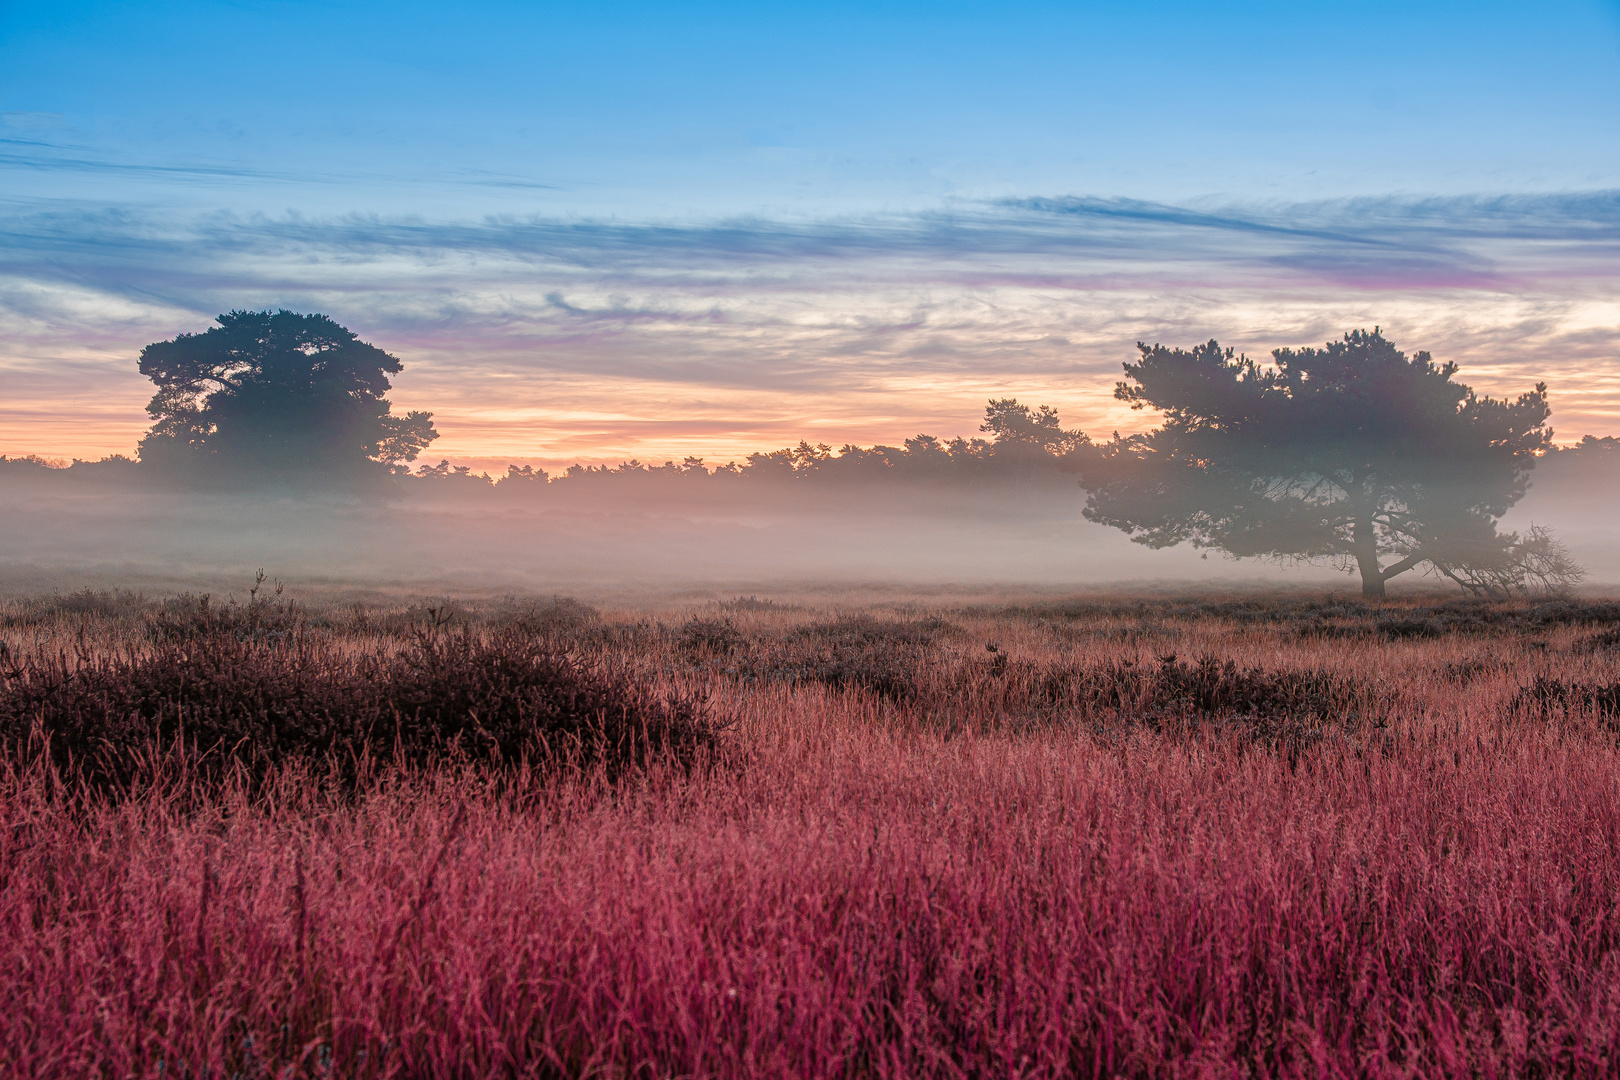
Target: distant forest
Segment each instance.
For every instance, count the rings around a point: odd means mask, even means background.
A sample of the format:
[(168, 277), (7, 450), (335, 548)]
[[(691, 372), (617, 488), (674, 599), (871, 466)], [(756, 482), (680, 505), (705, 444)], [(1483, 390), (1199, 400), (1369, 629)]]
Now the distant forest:
[[(532, 466), (510, 465), (504, 475), (493, 476), (443, 461), (410, 469), (399, 465), (370, 490), (382, 493), (495, 490), (507, 493), (539, 490), (641, 490), (742, 492), (761, 485), (804, 484), (827, 490), (888, 484), (1000, 487), (1010, 481), (1037, 487), (1057, 482), (1079, 486), (1079, 476), (1091, 458), (1091, 445), (1083, 436), (1060, 429), (1055, 411), (1044, 407), (1030, 409), (1009, 399), (991, 403), (987, 421), (1027, 421), (1042, 436), (1021, 438), (994, 431), (991, 438), (943, 440), (926, 434), (905, 440), (901, 446), (845, 444), (837, 448), (803, 441), (796, 446), (748, 455), (744, 462), (710, 466), (699, 457), (648, 465), (633, 459), (618, 465), (573, 466), (554, 475)], [(167, 485), (171, 479), (121, 454), (94, 461), (53, 462), (37, 455), (0, 458), (0, 480)], [(1573, 445), (1552, 448), (1538, 459), (1532, 478), (1538, 486), (1620, 481), (1620, 438), (1586, 436)]]

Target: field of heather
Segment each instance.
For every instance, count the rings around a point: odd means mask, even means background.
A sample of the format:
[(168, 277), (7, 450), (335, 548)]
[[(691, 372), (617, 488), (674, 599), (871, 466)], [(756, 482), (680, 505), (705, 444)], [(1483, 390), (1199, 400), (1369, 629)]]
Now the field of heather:
[(229, 1077), (1608, 1076), (1620, 1068), (1620, 603), (1588, 599), (1493, 604), (1418, 597), (1381, 606), (1323, 595), (850, 602), (811, 596), (595, 607), (569, 600), (357, 605), (82, 593), (0, 603), (0, 1074), (22, 1077)]

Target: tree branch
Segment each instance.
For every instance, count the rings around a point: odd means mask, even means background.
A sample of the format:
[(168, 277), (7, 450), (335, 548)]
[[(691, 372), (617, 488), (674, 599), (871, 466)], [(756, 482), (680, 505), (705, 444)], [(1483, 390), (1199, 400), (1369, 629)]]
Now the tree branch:
[(1380, 570), (1380, 577), (1386, 581), (1391, 578), (1407, 571), (1424, 561), (1425, 557), (1422, 553), (1414, 553), (1386, 568)]

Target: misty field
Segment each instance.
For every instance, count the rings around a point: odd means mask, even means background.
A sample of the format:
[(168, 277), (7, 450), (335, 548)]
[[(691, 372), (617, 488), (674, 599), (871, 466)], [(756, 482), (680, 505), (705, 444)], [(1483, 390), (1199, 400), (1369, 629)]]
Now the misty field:
[(0, 1073), (22, 1077), (1600, 1076), (1620, 1068), (1620, 602), (1555, 600), (1495, 604), (1417, 598), (1383, 604), (1301, 595), (865, 604), (804, 596), (598, 609), (570, 600), (297, 607), (261, 596), (244, 606), (88, 592), (0, 604)]

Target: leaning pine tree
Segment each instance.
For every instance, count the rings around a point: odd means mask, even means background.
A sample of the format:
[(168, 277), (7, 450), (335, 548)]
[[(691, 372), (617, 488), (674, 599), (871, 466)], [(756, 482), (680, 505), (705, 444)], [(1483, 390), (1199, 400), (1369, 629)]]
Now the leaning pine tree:
[(1274, 350), (1272, 365), (1262, 366), (1211, 341), (1189, 351), (1139, 344), (1140, 361), (1124, 366), (1130, 381), (1117, 384), (1116, 399), (1164, 413), (1162, 427), (1101, 445), (1085, 470), (1088, 519), (1122, 529), (1137, 542), (1158, 548), (1186, 542), (1240, 556), (1330, 562), (1360, 573), (1364, 597), (1383, 597), (1388, 580), (1422, 566), (1477, 594), (1499, 596), (1533, 587), (1563, 590), (1584, 576), (1550, 532), (1534, 525), (1525, 535), (1497, 530), (1498, 519), (1524, 495), (1536, 456), (1552, 445), (1545, 383), (1511, 401), (1481, 397), (1454, 379), (1456, 363), (1436, 364), (1425, 351), (1408, 358), (1376, 330), (1351, 332), (1321, 349)]

